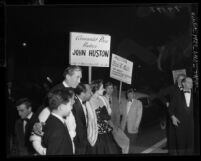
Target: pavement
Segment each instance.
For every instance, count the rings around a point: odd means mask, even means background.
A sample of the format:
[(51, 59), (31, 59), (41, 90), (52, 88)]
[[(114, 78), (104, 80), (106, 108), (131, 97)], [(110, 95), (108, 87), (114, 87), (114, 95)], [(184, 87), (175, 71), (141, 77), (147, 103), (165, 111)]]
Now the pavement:
[(166, 145), (167, 138), (166, 140), (165, 131), (166, 130), (162, 130), (159, 125), (160, 124), (156, 124), (146, 128), (139, 132), (138, 137), (136, 143), (131, 143), (131, 147), (130, 145), (131, 150), (131, 154), (145, 154), (152, 153), (158, 154), (156, 153), (163, 154), (167, 154), (168, 152), (169, 151), (165, 149), (161, 149)]

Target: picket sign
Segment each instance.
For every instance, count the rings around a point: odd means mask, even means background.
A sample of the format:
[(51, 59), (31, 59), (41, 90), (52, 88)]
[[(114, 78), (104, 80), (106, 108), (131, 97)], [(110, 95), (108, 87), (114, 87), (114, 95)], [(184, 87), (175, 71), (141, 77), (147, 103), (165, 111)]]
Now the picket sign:
[(92, 73), (92, 66), (99, 67), (109, 67), (110, 51), (111, 37), (110, 35), (102, 34), (83, 33), (81, 32), (70, 32), (70, 37), (69, 54), (69, 64), (74, 65), (84, 66), (88, 66), (90, 68), (88, 69), (89, 75), (89, 83), (91, 83)]
[(126, 59), (115, 54), (112, 54), (111, 64), (110, 73), (110, 77), (116, 79), (120, 81), (119, 96), (119, 103), (121, 103), (121, 96), (122, 86), (122, 82), (129, 84), (131, 84), (132, 80), (133, 63), (133, 62), (130, 61)]

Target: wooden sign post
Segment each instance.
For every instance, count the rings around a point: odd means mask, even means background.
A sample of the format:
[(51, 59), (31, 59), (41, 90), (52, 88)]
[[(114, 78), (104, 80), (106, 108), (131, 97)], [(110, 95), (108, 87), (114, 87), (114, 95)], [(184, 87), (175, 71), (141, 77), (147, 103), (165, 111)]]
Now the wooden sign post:
[(119, 94), (119, 104), (121, 104), (121, 97), (122, 85), (122, 81), (120, 81)]
[(91, 84), (92, 72), (92, 67), (90, 65), (88, 68), (88, 77), (89, 75), (88, 83)]

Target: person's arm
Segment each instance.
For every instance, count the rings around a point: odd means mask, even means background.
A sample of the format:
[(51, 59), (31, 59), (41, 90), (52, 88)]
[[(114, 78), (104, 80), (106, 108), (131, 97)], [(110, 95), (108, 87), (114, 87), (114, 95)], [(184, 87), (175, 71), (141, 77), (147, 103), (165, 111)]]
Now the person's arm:
[(40, 136), (33, 134), (32, 134), (30, 138), (30, 142), (31, 140), (32, 142), (33, 147), (39, 155), (46, 155), (46, 148), (44, 148), (41, 144), (42, 140), (41, 142), (41, 136)]
[(138, 129), (142, 118), (143, 108), (141, 101), (138, 100), (137, 109), (138, 107), (137, 114), (137, 118), (138, 118), (136, 122), (136, 127), (138, 131)]
[(171, 117), (173, 125), (178, 126), (180, 122), (178, 118), (174, 115), (171, 116)]
[(43, 109), (39, 115), (38, 118), (40, 122), (34, 124), (33, 129), (32, 135), (30, 136), (30, 140), (32, 143), (33, 147), (38, 154), (42, 155), (46, 155), (46, 148), (43, 147), (42, 144), (43, 129), (42, 128), (50, 114), (50, 112), (48, 108), (47, 107)]
[(168, 110), (170, 117), (172, 120), (173, 125), (178, 126), (180, 122), (178, 118), (176, 117), (175, 112), (176, 107), (177, 109), (178, 104), (178, 100), (177, 97), (178, 99), (176, 91), (173, 91), (172, 98), (171, 99), (171, 103), (168, 109)]

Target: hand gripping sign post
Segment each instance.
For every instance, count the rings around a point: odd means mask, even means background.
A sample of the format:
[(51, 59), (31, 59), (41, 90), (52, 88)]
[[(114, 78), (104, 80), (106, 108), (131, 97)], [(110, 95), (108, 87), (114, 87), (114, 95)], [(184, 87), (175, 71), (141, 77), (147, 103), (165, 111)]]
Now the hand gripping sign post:
[(92, 66), (101, 67), (109, 67), (110, 49), (111, 37), (110, 35), (100, 34), (83, 33), (77, 32), (70, 32), (70, 49), (69, 60), (71, 65), (88, 66), (89, 68), (89, 83), (91, 83), (91, 78)]
[(116, 54), (112, 54), (111, 66), (110, 71), (110, 77), (116, 79), (120, 81), (119, 99), (119, 104), (121, 101), (121, 94), (122, 82), (129, 84), (131, 84), (132, 80), (132, 74), (133, 66), (133, 62), (129, 61), (128, 60), (117, 55)]

